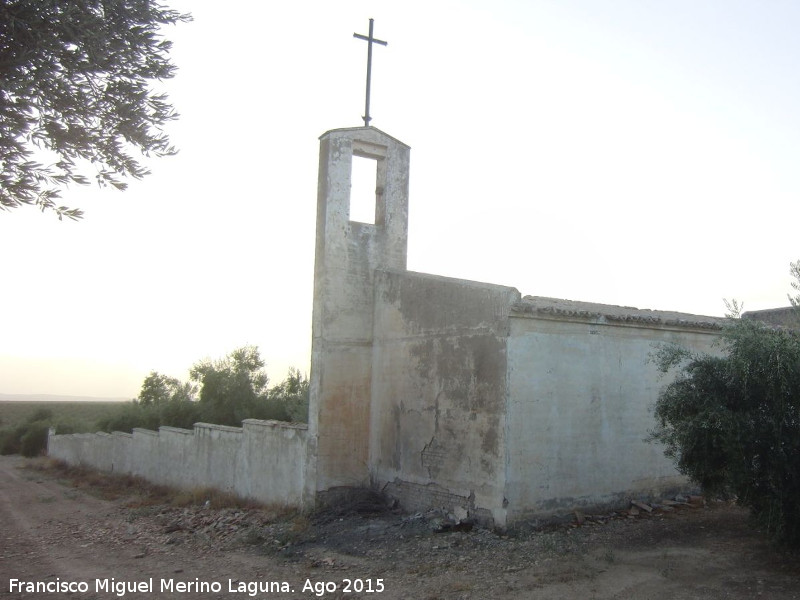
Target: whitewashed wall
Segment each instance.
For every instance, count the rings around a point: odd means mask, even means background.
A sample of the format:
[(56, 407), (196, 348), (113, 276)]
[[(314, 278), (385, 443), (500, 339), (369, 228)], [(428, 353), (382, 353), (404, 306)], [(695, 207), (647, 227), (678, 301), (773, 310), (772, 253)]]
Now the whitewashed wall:
[(696, 352), (719, 352), (715, 345), (722, 319), (662, 311), (654, 311), (546, 298), (527, 297), (515, 306), (510, 320), (507, 423), (506, 500), (509, 523), (533, 515), (545, 515), (575, 508), (619, 504), (630, 498), (651, 498), (686, 488), (688, 482), (664, 455), (662, 446), (645, 441), (656, 424), (653, 409), (660, 390), (670, 380), (661, 376), (651, 356), (660, 345), (673, 343)]
[(134, 429), (132, 434), (116, 432), (112, 434), (103, 433), (59, 435), (51, 434), (48, 441), (48, 456), (75, 466), (85, 466), (112, 473), (137, 475), (151, 482), (187, 489), (209, 487), (269, 504), (302, 507), (314, 502), (305, 492), (307, 469), (307, 426), (274, 421), (244, 420), (242, 428), (199, 423), (191, 430), (162, 426), (158, 431)]

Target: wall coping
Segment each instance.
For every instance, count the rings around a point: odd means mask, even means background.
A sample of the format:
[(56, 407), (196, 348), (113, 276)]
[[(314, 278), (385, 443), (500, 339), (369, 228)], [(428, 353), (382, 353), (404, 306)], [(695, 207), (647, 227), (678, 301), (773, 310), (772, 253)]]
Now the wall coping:
[(797, 309), (792, 306), (787, 307), (782, 307), (749, 311), (742, 313), (742, 318), (758, 319), (764, 316), (773, 315), (789, 315), (797, 313)]
[[(160, 432), (175, 433), (185, 435), (194, 435), (194, 429), (188, 429), (169, 426), (160, 426), (157, 431), (144, 428), (133, 428), (132, 433), (118, 431), (114, 431), (110, 433), (101, 431), (64, 434), (53, 433), (53, 436), (66, 437), (113, 437), (111, 436), (132, 438), (136, 433), (155, 437), (159, 436)], [(273, 420), (245, 419), (242, 424), (254, 427), (294, 429), (299, 430), (308, 430), (308, 424), (296, 422), (288, 422)], [(244, 428), (205, 423), (195, 423), (194, 428), (218, 430), (236, 433), (242, 433)]]
[(246, 419), (242, 421), (243, 426), (248, 425), (261, 427), (280, 428), (307, 430), (308, 428), (308, 424), (304, 423), (273, 420)]
[(534, 318), (553, 320), (586, 322), (620, 326), (692, 329), (708, 331), (720, 331), (728, 319), (720, 317), (705, 316), (669, 311), (664, 311), (577, 301), (539, 296), (525, 296), (511, 307), (511, 317)]
[(410, 149), (410, 146), (405, 143), (373, 126), (359, 126), (355, 127), (336, 128), (329, 130), (322, 134), (319, 138), (321, 140), (332, 135), (345, 133), (346, 134), (363, 134), (366, 136), (386, 138), (406, 148)]
[(195, 430), (168, 426), (159, 426), (159, 432), (163, 432), (161, 431), (188, 435), (193, 435)]
[(376, 269), (377, 273), (382, 273), (391, 276), (399, 276), (439, 282), (447, 284), (456, 284), (461, 286), (479, 290), (481, 289), (508, 293), (513, 295), (517, 298), (516, 302), (519, 302), (521, 295), (517, 288), (506, 285), (463, 279), (449, 276), (412, 271), (408, 270), (386, 269)]
[(132, 434), (134, 435), (138, 433), (139, 434), (147, 435), (152, 436), (157, 436), (159, 435), (158, 431), (142, 428), (133, 428), (132, 430)]
[(242, 433), (243, 429), (241, 427), (237, 427), (222, 425), (207, 423), (200, 422), (193, 425), (194, 429), (210, 429), (222, 431), (226, 431), (236, 433)]

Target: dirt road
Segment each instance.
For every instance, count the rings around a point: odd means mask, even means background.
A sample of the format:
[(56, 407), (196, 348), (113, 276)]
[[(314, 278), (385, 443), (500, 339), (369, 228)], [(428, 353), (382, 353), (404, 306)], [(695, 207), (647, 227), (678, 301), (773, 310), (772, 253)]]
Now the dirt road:
[(57, 480), (54, 473), (22, 469), (24, 461), (17, 457), (0, 457), (0, 521), (3, 525), (0, 547), (0, 588), (4, 598), (73, 598), (77, 599), (154, 598), (214, 599), (283, 598), (441, 599), (528, 598), (540, 600), (569, 598), (626, 599), (800, 599), (800, 561), (773, 551), (763, 537), (749, 528), (743, 510), (725, 505), (632, 515), (621, 513), (590, 516), (581, 527), (566, 525), (546, 531), (521, 531), (504, 537), (482, 529), (435, 534), (436, 520), (429, 515), (384, 514), (368, 518), (356, 512), (277, 519), (264, 511), (197, 507), (137, 506), (128, 500), (105, 501)]

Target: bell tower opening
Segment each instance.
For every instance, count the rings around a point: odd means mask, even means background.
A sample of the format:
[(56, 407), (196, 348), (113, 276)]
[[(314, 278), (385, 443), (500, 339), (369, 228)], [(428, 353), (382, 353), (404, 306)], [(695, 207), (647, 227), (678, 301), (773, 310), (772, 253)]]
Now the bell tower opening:
[(352, 143), (351, 180), (349, 210), (349, 220), (379, 226), (384, 225), (385, 205), (384, 192), (386, 185), (386, 170), (387, 146), (356, 139)]
[(376, 224), (377, 196), (376, 192), (378, 185), (378, 159), (354, 154), (352, 162), (351, 179), (349, 220), (369, 224)]

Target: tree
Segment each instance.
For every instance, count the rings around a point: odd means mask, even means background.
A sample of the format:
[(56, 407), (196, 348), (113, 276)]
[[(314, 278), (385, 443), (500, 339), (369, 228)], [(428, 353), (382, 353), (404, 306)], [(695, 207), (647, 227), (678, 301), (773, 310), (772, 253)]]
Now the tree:
[[(98, 183), (124, 190), (126, 177), (141, 178), (149, 172), (130, 153), (136, 149), (146, 156), (162, 156), (176, 153), (162, 127), (177, 116), (164, 94), (152, 91), (150, 83), (172, 77), (176, 69), (167, 56), (172, 45), (158, 33), (161, 26), (190, 20), (190, 16), (168, 9), (155, 0), (5, 0), (0, 5), (0, 209), (9, 210), (26, 204), (57, 212), (58, 217), (81, 218), (82, 210), (57, 205), (61, 187), (70, 183), (89, 184), (86, 172), (93, 169)], [(50, 165), (42, 165), (39, 158), (56, 161)]]
[[(187, 428), (200, 421), (223, 425), (240, 426), (243, 419), (253, 419), (306, 422), (308, 418), (309, 378), (296, 369), (290, 368), (287, 379), (272, 388), (268, 388), (269, 381), (258, 348), (253, 346), (243, 346), (219, 360), (204, 359), (195, 364), (190, 371), (190, 383), (152, 371), (144, 380), (138, 397), (120, 407), (119, 411), (98, 422), (100, 429), (107, 431), (131, 431), (134, 427), (155, 430), (162, 425)], [(0, 431), (0, 450), (3, 446), (3, 437)]]
[(139, 396), (136, 400), (143, 406), (162, 406), (170, 402), (193, 401), (196, 390), (197, 389), (188, 382), (184, 383), (177, 379), (152, 371), (144, 380)]
[(120, 406), (119, 410), (98, 422), (100, 430), (129, 432), (134, 428), (156, 429), (162, 425), (186, 428), (191, 428), (193, 424), (201, 420), (200, 407), (195, 398), (197, 390), (190, 382), (186, 382), (152, 371), (144, 380), (138, 397), (131, 402)]
[[(790, 263), (790, 273), (794, 280), (790, 284), (795, 291), (800, 292), (800, 260)], [(792, 305), (796, 308), (800, 308), (800, 293), (793, 296), (789, 294), (789, 299)]]
[(232, 352), (222, 359), (214, 361), (204, 360), (194, 365), (190, 371), (190, 378), (201, 385), (199, 397), (204, 419), (214, 423), (239, 426), (242, 420), (248, 418), (263, 418), (261, 408), (268, 398), (268, 378), (258, 350), (255, 346), (245, 346)]
[(310, 383), (308, 377), (297, 369), (292, 367), (288, 372), (286, 379), (269, 389), (269, 398), (276, 412), (283, 412), (286, 416), (270, 417), (295, 422), (308, 422), (308, 416)]
[(679, 470), (701, 485), (708, 493), (734, 496), (777, 539), (793, 547), (800, 547), (800, 335), (795, 331), (771, 327), (750, 319), (732, 319), (722, 334), (722, 355), (695, 354), (674, 346), (661, 348), (656, 355), (656, 362), (663, 373), (677, 369), (677, 377), (661, 391), (655, 407), (657, 426), (652, 437), (665, 445), (665, 453), (676, 461)]

